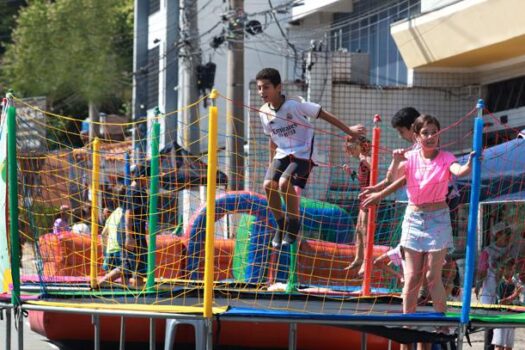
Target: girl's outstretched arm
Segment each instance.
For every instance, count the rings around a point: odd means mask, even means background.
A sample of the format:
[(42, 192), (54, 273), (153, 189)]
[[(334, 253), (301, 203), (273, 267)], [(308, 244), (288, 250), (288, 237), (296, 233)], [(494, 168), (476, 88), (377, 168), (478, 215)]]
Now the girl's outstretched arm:
[(451, 164), (450, 167), (450, 172), (454, 175), (458, 177), (461, 177), (469, 174), (472, 170), (472, 160), (476, 152), (472, 151), (469, 155), (469, 156), (468, 160), (466, 164), (462, 165), (456, 162)]

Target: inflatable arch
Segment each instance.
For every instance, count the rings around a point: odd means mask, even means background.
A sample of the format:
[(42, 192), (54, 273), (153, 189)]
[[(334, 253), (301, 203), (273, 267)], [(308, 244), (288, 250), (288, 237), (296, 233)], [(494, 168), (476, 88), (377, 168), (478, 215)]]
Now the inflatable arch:
[[(252, 215), (256, 219), (252, 222), (248, 254), (248, 259), (250, 263), (246, 265), (245, 276), (245, 282), (259, 282), (263, 276), (269, 251), (268, 247), (270, 238), (274, 231), (277, 225), (273, 215), (269, 215), (267, 202), (264, 196), (252, 192), (244, 191), (232, 191), (216, 197), (215, 210), (215, 222), (228, 214), (247, 214)], [(202, 275), (200, 265), (203, 255), (206, 221), (206, 206), (201, 206), (191, 219), (184, 236), (188, 239), (187, 258), (186, 268), (192, 279), (201, 279)]]

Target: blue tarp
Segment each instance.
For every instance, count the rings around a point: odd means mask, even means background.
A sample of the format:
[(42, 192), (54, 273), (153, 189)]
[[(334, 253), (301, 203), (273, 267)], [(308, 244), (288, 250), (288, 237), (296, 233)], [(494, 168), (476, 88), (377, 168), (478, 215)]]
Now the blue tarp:
[[(519, 138), (485, 149), (484, 151), (481, 172), (481, 186), (480, 201), (484, 202), (525, 200), (525, 139), (518, 137)], [(470, 193), (470, 189), (471, 175), (456, 180), (461, 192), (461, 202), (468, 202)], [(467, 160), (468, 154), (458, 158), (460, 164), (464, 164)]]

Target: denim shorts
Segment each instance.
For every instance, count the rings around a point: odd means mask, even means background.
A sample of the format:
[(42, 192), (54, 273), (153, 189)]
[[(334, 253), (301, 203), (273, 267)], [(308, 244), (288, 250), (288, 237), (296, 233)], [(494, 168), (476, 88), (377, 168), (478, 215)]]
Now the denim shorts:
[(107, 253), (107, 254), (104, 259), (103, 268), (106, 271), (110, 271), (116, 268), (122, 268), (122, 256), (121, 251), (116, 251), (118, 252)]
[(452, 231), (450, 215), (450, 211), (448, 208), (431, 211), (414, 211), (409, 205), (406, 210), (402, 226), (402, 231), (400, 243), (401, 246), (419, 252), (434, 252), (453, 247)]
[(147, 245), (145, 235), (138, 235), (135, 237), (136, 241), (136, 246), (131, 250), (123, 248), (123, 256), (124, 260), (123, 262), (124, 268), (123, 272), (125, 276), (133, 276), (131, 275), (145, 276), (147, 271)]

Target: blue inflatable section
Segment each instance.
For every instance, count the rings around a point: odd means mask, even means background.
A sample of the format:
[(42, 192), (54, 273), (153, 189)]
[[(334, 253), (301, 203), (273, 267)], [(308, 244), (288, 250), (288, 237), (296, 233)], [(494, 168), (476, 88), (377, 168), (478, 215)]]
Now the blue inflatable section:
[(354, 223), (354, 219), (349, 213), (339, 206), (329, 203), (306, 198), (301, 198), (300, 207), (300, 213), (302, 220), (302, 232), (313, 234), (313, 238), (338, 243), (348, 243), (352, 242), (355, 229)]
[[(240, 191), (238, 192), (229, 192), (216, 198), (215, 209), (215, 221), (230, 213), (243, 213), (255, 216), (251, 229), (248, 257), (249, 263), (245, 272), (246, 282), (259, 282), (264, 278), (264, 274), (268, 258), (270, 240), (277, 225), (273, 215), (268, 215), (268, 206), (265, 197), (251, 192)], [(203, 255), (206, 221), (206, 209), (204, 206), (193, 218), (189, 228), (188, 254), (186, 268), (192, 279), (201, 279), (202, 275), (199, 271), (199, 262)]]
[[(255, 219), (250, 228), (250, 236), (245, 273), (245, 282), (252, 283), (263, 282), (266, 276), (266, 269), (268, 265), (270, 240), (274, 233), (277, 225), (274, 216), (269, 210), (266, 198), (259, 194), (243, 191), (229, 192), (216, 198), (215, 209), (215, 221), (230, 213), (253, 215)], [(333, 234), (333, 241), (339, 243), (349, 243), (353, 237), (354, 227), (352, 217), (344, 210), (338, 206), (323, 202), (302, 198), (301, 203), (302, 231), (311, 235), (318, 235), (317, 239), (324, 239), (323, 235), (328, 232)], [(206, 221), (206, 208), (202, 207), (193, 217), (186, 234), (188, 241), (188, 252), (186, 270), (192, 279), (202, 279), (202, 274), (199, 270), (199, 262), (203, 257)], [(278, 256), (277, 281), (286, 281), (289, 262), (289, 250), (284, 248)]]

